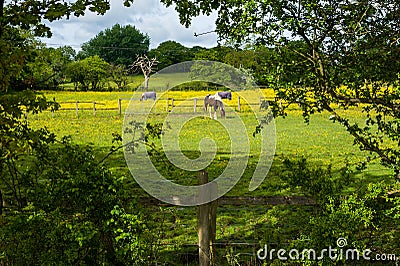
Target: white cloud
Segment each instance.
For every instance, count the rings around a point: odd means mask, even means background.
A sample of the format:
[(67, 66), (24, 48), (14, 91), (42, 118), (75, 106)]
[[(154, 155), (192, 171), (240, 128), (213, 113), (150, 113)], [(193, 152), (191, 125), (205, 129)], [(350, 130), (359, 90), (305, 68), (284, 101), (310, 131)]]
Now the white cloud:
[(128, 8), (124, 7), (121, 0), (111, 0), (111, 9), (103, 16), (99, 16), (89, 12), (80, 18), (73, 17), (69, 20), (61, 20), (46, 24), (52, 29), (53, 37), (49, 39), (42, 39), (42, 41), (53, 47), (65, 45), (71, 45), (74, 49), (79, 49), (80, 45), (94, 37), (101, 31), (111, 27), (116, 24), (136, 26), (142, 33), (147, 33), (151, 40), (150, 48), (155, 48), (162, 42), (169, 40), (174, 40), (186, 46), (191, 47), (197, 45), (207, 47), (212, 47), (217, 45), (217, 35), (214, 33), (194, 37), (194, 33), (203, 33), (215, 30), (215, 23), (216, 15), (198, 17), (193, 19), (192, 26), (187, 28), (180, 24), (177, 12), (173, 7), (167, 8), (157, 0), (135, 0), (133, 5)]

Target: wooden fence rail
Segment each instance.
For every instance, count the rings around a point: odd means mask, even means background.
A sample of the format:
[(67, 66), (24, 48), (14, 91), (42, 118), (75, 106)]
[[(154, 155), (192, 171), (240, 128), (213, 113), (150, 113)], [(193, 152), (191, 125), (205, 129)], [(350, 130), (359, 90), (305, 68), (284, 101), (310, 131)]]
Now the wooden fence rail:
[[(302, 205), (319, 207), (317, 203), (314, 199), (302, 196), (265, 196), (261, 197), (259, 196), (255, 197), (247, 196), (224, 196), (209, 203), (198, 206), (198, 238), (199, 260), (199, 266), (210, 266), (215, 264), (215, 248), (214, 248), (216, 236), (216, 227), (217, 209), (218, 205), (232, 205), (236, 206), (251, 205)], [(175, 206), (160, 201), (154, 198), (146, 197), (141, 197), (137, 201), (143, 205), (152, 206)], [(198, 175), (199, 185), (202, 185), (208, 183), (208, 173), (205, 171), (200, 171)], [(203, 189), (200, 192), (200, 198), (209, 198), (213, 191), (207, 191)], [(211, 190), (217, 190), (217, 187), (212, 187)]]
[[(319, 206), (318, 205), (315, 200), (308, 197), (302, 196), (241, 196), (223, 196), (215, 201), (220, 205), (225, 205), (240, 206), (244, 205), (257, 206), (263, 205), (261, 206), (289, 205)], [(137, 202), (147, 206), (172, 207), (176, 205), (174, 205), (163, 202), (151, 197), (140, 197)]]
[[(92, 110), (95, 117), (98, 111), (111, 110), (117, 110), (119, 115), (123, 115), (123, 101), (131, 101), (137, 99), (125, 98), (118, 98), (116, 107), (98, 107), (101, 106), (106, 106), (106, 104), (101, 102), (95, 101), (72, 101), (58, 102), (62, 105), (65, 104), (74, 105), (74, 107), (62, 107), (58, 110), (74, 110), (77, 118), (79, 115), (79, 110)], [(179, 105), (181, 107), (188, 108), (192, 108), (193, 112), (197, 114), (199, 105), (199, 103), (202, 108), (203, 104), (203, 98), (191, 98), (194, 104), (177, 104), (182, 101), (186, 101), (189, 99), (181, 99), (173, 98), (169, 97), (164, 99), (157, 99), (157, 101), (166, 101), (166, 112), (170, 112), (174, 108)], [(240, 96), (238, 96), (237, 105), (236, 109), (239, 113), (242, 111), (243, 104)], [(261, 108), (263, 100), (261, 97), (258, 103), (245, 103), (246, 106), (258, 106)], [(56, 116), (55, 115), (54, 111), (52, 111), (52, 117)], [(91, 107), (87, 107), (87, 104), (91, 104)], [(86, 105), (86, 107), (82, 107), (82, 105)], [(139, 101), (139, 99), (136, 100)]]

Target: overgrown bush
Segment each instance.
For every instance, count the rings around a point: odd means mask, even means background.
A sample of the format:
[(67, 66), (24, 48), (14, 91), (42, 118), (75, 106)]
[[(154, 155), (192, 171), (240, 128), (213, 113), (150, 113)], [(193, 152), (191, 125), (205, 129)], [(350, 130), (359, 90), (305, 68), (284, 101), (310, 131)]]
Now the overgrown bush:
[[(112, 265), (127, 263), (121, 255), (126, 247), (121, 244), (121, 232), (125, 232), (124, 238), (137, 240), (135, 249), (131, 249), (129, 255), (133, 258), (146, 254), (149, 243), (154, 239), (150, 233), (141, 234), (139, 229), (148, 225), (142, 218), (140, 204), (131, 204), (125, 209), (128, 201), (123, 190), (122, 178), (113, 175), (95, 155), (94, 149), (90, 146), (80, 146), (71, 143), (70, 139), (66, 137), (58, 142), (55, 135), (44, 128), (37, 130), (32, 129), (24, 118), (25, 112), (39, 112), (52, 105), (44, 98), (28, 92), (18, 94), (1, 95), (0, 116), (0, 220), (0, 265), (70, 265), (74, 264), (85, 265), (107, 264)], [(139, 230), (130, 230), (124, 226), (128, 223), (119, 221), (129, 221), (128, 225), (137, 224)], [(116, 211), (123, 209), (124, 213)]]
[[(399, 183), (384, 182), (363, 184), (355, 193), (349, 193), (344, 191), (349, 182), (354, 182), (351, 172), (347, 167), (337, 174), (332, 173), (331, 167), (322, 168), (312, 166), (304, 158), (297, 160), (284, 159), (282, 178), (288, 184), (291, 189), (295, 189), (315, 199), (319, 205), (314, 212), (309, 214), (309, 218), (298, 222), (304, 225), (300, 233), (291, 241), (288, 250), (295, 248), (300, 251), (311, 248), (317, 251), (317, 256), (321, 255), (321, 251), (330, 247), (339, 249), (336, 240), (340, 238), (345, 239), (346, 243), (342, 250), (357, 249), (362, 257), (362, 250), (369, 249), (373, 252), (369, 256), (372, 260), (376, 254), (399, 254), (400, 250), (399, 240), (400, 234), (398, 229), (400, 225), (400, 197), (398, 197)], [(332, 262), (331, 258), (326, 254), (322, 260), (329, 266)], [(345, 255), (340, 259), (345, 260)]]

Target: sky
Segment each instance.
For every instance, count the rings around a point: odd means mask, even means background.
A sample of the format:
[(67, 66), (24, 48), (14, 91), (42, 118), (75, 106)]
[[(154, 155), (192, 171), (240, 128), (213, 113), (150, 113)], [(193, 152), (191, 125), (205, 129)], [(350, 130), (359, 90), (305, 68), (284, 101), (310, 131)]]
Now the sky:
[(202, 33), (212, 31), (215, 29), (216, 14), (214, 12), (210, 17), (204, 16), (194, 18), (191, 27), (187, 28), (180, 24), (178, 14), (173, 7), (166, 8), (159, 0), (135, 0), (133, 5), (129, 8), (123, 6), (123, 0), (110, 0), (111, 9), (103, 16), (88, 12), (85, 15), (78, 18), (72, 16), (68, 21), (67, 19), (45, 23), (51, 28), (53, 35), (50, 39), (46, 38), (40, 39), (50, 47), (58, 47), (66, 45), (72, 46), (75, 50), (80, 50), (80, 45), (96, 36), (99, 32), (111, 27), (117, 23), (123, 26), (128, 25), (134, 26), (141, 32), (147, 34), (150, 38), (150, 49), (155, 48), (162, 42), (170, 40), (176, 41), (187, 47), (200, 46), (209, 48), (217, 45), (217, 37), (216, 32), (195, 37), (195, 33)]

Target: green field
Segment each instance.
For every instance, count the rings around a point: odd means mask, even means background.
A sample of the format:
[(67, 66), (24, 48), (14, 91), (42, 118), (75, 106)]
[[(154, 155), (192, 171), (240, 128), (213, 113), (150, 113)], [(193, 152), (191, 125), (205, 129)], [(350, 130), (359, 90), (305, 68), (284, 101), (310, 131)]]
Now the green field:
[[(262, 186), (251, 194), (261, 195), (270, 194), (277, 194), (284, 195), (288, 193), (275, 177), (279, 171), (280, 164), (283, 158), (296, 158), (305, 157), (312, 164), (318, 166), (332, 165), (333, 170), (338, 170), (347, 164), (354, 165), (362, 161), (369, 154), (359, 151), (353, 144), (352, 138), (339, 124), (328, 121), (329, 113), (314, 114), (309, 124), (304, 123), (300, 110), (294, 105), (286, 118), (279, 117), (275, 119), (277, 140), (275, 158), (272, 168)], [(76, 144), (90, 144), (100, 151), (105, 152), (112, 146), (112, 133), (122, 134), (124, 115), (119, 115), (118, 106), (118, 99), (137, 98), (140, 93), (114, 92), (43, 92), (47, 98), (54, 98), (60, 102), (72, 102), (61, 104), (61, 110), (52, 115), (49, 111), (27, 118), (34, 127), (46, 127), (60, 138), (68, 134)], [(221, 129), (218, 122), (201, 117), (186, 124), (180, 134), (180, 148), (188, 153), (193, 152), (198, 152), (198, 144), (202, 137), (209, 137), (216, 140), (220, 153), (209, 167), (210, 172), (212, 177), (218, 176), (229, 158), (225, 155), (229, 152), (229, 140), (224, 139), (225, 135), (220, 133)], [(238, 113), (241, 120), (245, 123), (249, 136), (251, 151), (249, 162), (243, 180), (231, 193), (240, 194), (248, 194), (246, 185), (257, 162), (259, 154), (258, 148), (259, 138), (252, 136), (257, 122), (247, 103), (251, 103), (256, 111), (259, 100), (252, 91), (246, 91), (234, 94), (232, 101), (225, 101), (227, 108), (227, 120), (233, 119), (233, 115), (237, 110), (237, 96), (242, 96), (252, 102), (242, 102), (242, 111)], [(150, 123), (162, 122), (166, 115), (166, 98), (175, 98), (177, 112), (193, 112), (193, 103), (189, 99), (187, 105), (179, 109), (179, 100), (197, 98), (197, 112), (202, 114), (201, 99), (208, 91), (182, 92), (169, 92), (161, 95), (149, 120)], [(378, 164), (371, 164), (369, 168), (364, 171), (364, 176), (377, 177), (376, 178), (389, 172)], [(145, 107), (152, 105), (154, 101), (140, 102), (136, 100), (132, 103), (139, 112)], [(108, 163), (126, 173), (126, 167), (124, 160), (118, 160), (118, 163), (112, 160)], [(351, 113), (355, 120), (361, 120), (360, 111), (352, 108)], [(78, 100), (87, 104), (81, 103), (77, 118), (73, 102)], [(125, 100), (121, 102), (123, 112), (128, 105), (129, 101)], [(98, 103), (95, 116), (93, 110), (93, 101)], [(271, 92), (264, 91), (265, 95), (271, 96)], [(115, 156), (122, 156), (122, 153)]]
[[(349, 134), (337, 123), (329, 121), (329, 113), (314, 114), (309, 124), (304, 123), (300, 109), (293, 105), (286, 118), (279, 117), (275, 119), (276, 129), (276, 150), (272, 166), (266, 178), (259, 188), (252, 192), (248, 190), (249, 183), (259, 158), (260, 137), (252, 134), (257, 124), (254, 114), (258, 112), (259, 99), (256, 92), (246, 91), (242, 94), (236, 92), (232, 101), (225, 101), (227, 108), (227, 123), (239, 118), (246, 127), (250, 144), (250, 152), (247, 166), (241, 179), (227, 195), (234, 196), (278, 196), (305, 195), (304, 191), (297, 188), (292, 188), (282, 180), (283, 162), (285, 158), (293, 159), (306, 158), (310, 167), (321, 168), (332, 167), (333, 179), (340, 175), (340, 170), (347, 165), (352, 169), (352, 181), (341, 193), (348, 194), (357, 191), (367, 183), (385, 180), (390, 171), (376, 162), (369, 165), (367, 169), (360, 171), (355, 170), (356, 164), (364, 160), (368, 154), (358, 150)], [(297, 221), (308, 221), (309, 213), (315, 211), (312, 206), (282, 206), (255, 207), (247, 206), (218, 206), (216, 243), (222, 243), (217, 247), (218, 261), (223, 265), (245, 265), (254, 259), (256, 249), (263, 243), (274, 243), (281, 246), (287, 245), (288, 238), (297, 237), (303, 226)], [(120, 115), (118, 108), (118, 99), (137, 98), (140, 93), (118, 92), (43, 92), (47, 98), (54, 98), (62, 103), (61, 109), (53, 114), (49, 111), (27, 117), (34, 128), (46, 127), (60, 138), (69, 134), (75, 143), (93, 146), (100, 161), (108, 153), (112, 145), (113, 133), (123, 134), (124, 114)], [(148, 229), (156, 235), (161, 261), (170, 265), (196, 265), (197, 249), (197, 209), (192, 207), (167, 207), (151, 209), (148, 219), (154, 221), (153, 228)], [(216, 156), (207, 168), (211, 179), (218, 177), (226, 166), (230, 158), (229, 152), (230, 142), (220, 122), (201, 115), (185, 124), (179, 134), (179, 149), (188, 157), (192, 159), (199, 157), (199, 144), (202, 138), (212, 138), (218, 147)], [(161, 96), (147, 121), (151, 123), (163, 122), (170, 112), (166, 112), (166, 98), (176, 98), (177, 117), (194, 112), (192, 98), (202, 98), (209, 91), (170, 92)], [(107, 158), (106, 162), (116, 178), (123, 177), (125, 181), (125, 193), (136, 196), (147, 196), (143, 189), (138, 186), (129, 172), (122, 150)], [(161, 173), (176, 183), (184, 185), (197, 185), (196, 172), (189, 172), (153, 159), (154, 164)], [(140, 119), (140, 112), (153, 105), (153, 101), (141, 102), (136, 100), (132, 103), (137, 110)], [(362, 123), (360, 109), (348, 109), (353, 119)], [(242, 111), (237, 113), (237, 100), (239, 95), (250, 102), (242, 101)], [(78, 99), (84, 108), (79, 110), (76, 116), (75, 103)], [(100, 103), (95, 115), (93, 111), (93, 101)], [(130, 101), (124, 100), (122, 106), (123, 114)], [(197, 112), (202, 115), (201, 102), (199, 99)], [(187, 106), (179, 107), (180, 103), (187, 104), (181, 99), (188, 99)], [(271, 91), (263, 91), (267, 97), (271, 97)], [(161, 144), (156, 139), (155, 144)], [(159, 224), (160, 219), (164, 224)], [(251, 112), (251, 106), (255, 112)]]

